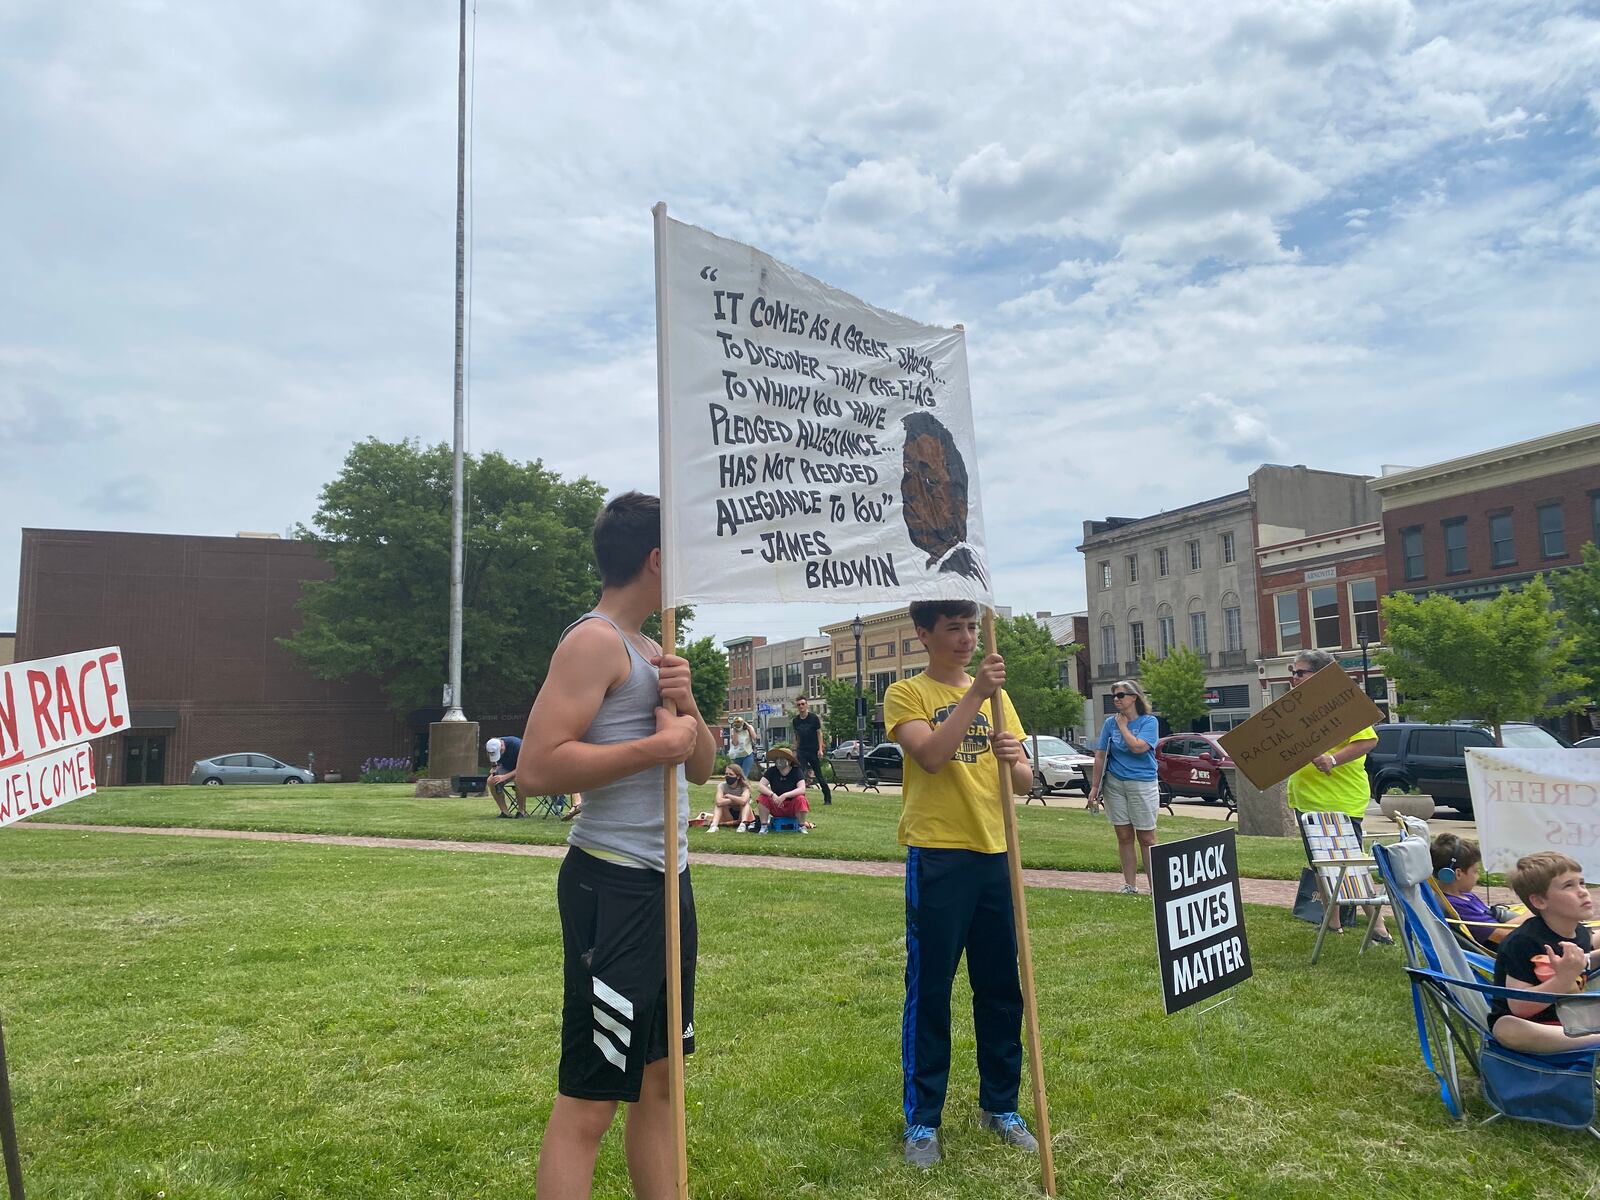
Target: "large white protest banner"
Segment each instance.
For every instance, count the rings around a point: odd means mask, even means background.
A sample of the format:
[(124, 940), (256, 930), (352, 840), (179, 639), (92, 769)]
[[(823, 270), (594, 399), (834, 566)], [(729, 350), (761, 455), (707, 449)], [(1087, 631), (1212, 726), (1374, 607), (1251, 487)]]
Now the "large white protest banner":
[(927, 326), (867, 304), (744, 245), (667, 218), (658, 223), (662, 344), (665, 385), (661, 396), (664, 603), (909, 601), (921, 598), (965, 598), (992, 605), (963, 332)]
[(1469, 748), (1466, 752), (1467, 773), (1485, 870), (1503, 873), (1512, 869), (1521, 856), (1542, 851), (1561, 851), (1581, 863), (1587, 879), (1600, 879), (1600, 751), (1562, 748), (1536, 749)]
[(0, 827), (96, 793), (97, 786), (91, 745), (85, 742), (43, 755), (0, 769)]

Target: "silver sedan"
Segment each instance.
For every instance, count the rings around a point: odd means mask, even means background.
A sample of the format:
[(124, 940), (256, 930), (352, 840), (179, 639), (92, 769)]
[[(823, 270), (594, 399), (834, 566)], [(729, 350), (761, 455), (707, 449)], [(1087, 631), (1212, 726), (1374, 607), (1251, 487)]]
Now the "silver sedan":
[(315, 782), (315, 777), (311, 771), (291, 766), (271, 756), (257, 753), (235, 753), (195, 762), (189, 781), (191, 785), (220, 786), (224, 784), (297, 784)]

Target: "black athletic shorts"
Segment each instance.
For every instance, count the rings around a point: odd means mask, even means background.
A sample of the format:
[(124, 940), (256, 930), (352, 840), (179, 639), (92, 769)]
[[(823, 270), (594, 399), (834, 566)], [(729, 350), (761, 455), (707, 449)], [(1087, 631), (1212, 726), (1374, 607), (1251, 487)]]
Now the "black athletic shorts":
[[(664, 903), (664, 878), (659, 872), (604, 861), (574, 846), (567, 851), (558, 879), (558, 902), (564, 942), (564, 999), (558, 1089), (561, 1094), (580, 1099), (638, 1102), (645, 1065), (667, 1057)], [(694, 1053), (693, 1000), (698, 937), (690, 872), (680, 874), (680, 924), (685, 1055)]]

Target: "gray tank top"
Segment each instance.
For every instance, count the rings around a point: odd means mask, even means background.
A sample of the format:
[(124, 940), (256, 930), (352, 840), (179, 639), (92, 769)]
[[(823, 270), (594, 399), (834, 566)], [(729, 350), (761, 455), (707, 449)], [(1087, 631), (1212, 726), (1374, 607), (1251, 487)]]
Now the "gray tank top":
[[(583, 793), (583, 804), (569, 831), (568, 843), (605, 860), (665, 872), (663, 794), (663, 768), (654, 767)], [(602, 745), (637, 740), (653, 735), (656, 729), (655, 709), (660, 705), (659, 672), (638, 651), (631, 640), (608, 617), (592, 611), (567, 628), (563, 638), (585, 620), (600, 619), (615, 629), (629, 653), (630, 669), (627, 679), (605, 698), (582, 740), (588, 744)], [(687, 867), (688, 786), (682, 765), (677, 768), (678, 816), (677, 860), (679, 873)]]

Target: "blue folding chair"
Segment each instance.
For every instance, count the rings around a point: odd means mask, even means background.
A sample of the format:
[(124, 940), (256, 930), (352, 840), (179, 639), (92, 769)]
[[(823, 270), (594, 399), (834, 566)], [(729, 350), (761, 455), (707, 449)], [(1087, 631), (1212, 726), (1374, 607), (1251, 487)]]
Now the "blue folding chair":
[[(1600, 1139), (1596, 1123), (1596, 1049), (1551, 1055), (1532, 1055), (1510, 1050), (1495, 1041), (1488, 1026), (1489, 1002), (1495, 997), (1523, 998), (1523, 989), (1498, 988), (1483, 980), (1485, 964), (1492, 979), (1493, 961), (1462, 946), (1428, 894), (1432, 865), (1426, 824), (1406, 818), (1404, 838), (1396, 844), (1371, 846), (1394, 912), (1399, 916), (1419, 1040), (1425, 1063), (1439, 1082), (1440, 1096), (1452, 1119), (1466, 1118), (1460, 1055), (1479, 1078), (1483, 1097), (1495, 1111), (1488, 1122), (1503, 1116), (1585, 1130)], [(1595, 1006), (1595, 996), (1581, 994), (1548, 997), (1562, 1013), (1571, 1006)]]

